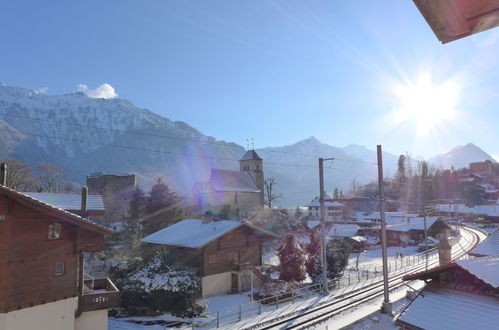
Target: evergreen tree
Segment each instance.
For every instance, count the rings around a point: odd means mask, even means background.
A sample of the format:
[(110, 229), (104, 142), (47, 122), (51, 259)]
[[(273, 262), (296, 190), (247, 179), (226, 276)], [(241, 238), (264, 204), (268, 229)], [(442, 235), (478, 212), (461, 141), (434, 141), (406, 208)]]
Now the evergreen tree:
[(280, 279), (281, 279), (287, 282), (295, 281), (296, 282), (302, 282), (305, 278), (305, 250), (301, 243), (297, 241), (295, 237), (291, 234), (289, 234), (285, 237), (284, 241), (280, 247), (279, 246), (277, 252), (280, 262)]
[(343, 271), (348, 264), (348, 257), (352, 250), (350, 245), (344, 240), (340, 241), (332, 241), (327, 245), (326, 254), (326, 258), (328, 278), (336, 278), (340, 277)]
[(180, 198), (175, 193), (171, 192), (168, 186), (163, 182), (161, 178), (158, 178), (156, 184), (151, 189), (146, 199), (145, 214), (142, 221), (143, 227), (143, 234), (148, 235), (166, 227), (179, 221), (182, 219), (182, 210), (176, 205), (180, 202)]
[(307, 273), (311, 279), (315, 282), (319, 281), (321, 276), (320, 259), (320, 236), (317, 232), (313, 231), (310, 235), (310, 242), (306, 245), (307, 259), (305, 265)]

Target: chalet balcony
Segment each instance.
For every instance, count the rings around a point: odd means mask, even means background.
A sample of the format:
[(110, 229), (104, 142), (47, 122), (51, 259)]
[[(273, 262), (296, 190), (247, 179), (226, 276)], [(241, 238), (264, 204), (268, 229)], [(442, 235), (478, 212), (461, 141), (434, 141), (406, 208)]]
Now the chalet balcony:
[(112, 281), (108, 278), (100, 278), (98, 279), (84, 280), (85, 285), (81, 299), (80, 306), (82, 312), (94, 311), (103, 309), (107, 309), (117, 307), (119, 303), (119, 291)]

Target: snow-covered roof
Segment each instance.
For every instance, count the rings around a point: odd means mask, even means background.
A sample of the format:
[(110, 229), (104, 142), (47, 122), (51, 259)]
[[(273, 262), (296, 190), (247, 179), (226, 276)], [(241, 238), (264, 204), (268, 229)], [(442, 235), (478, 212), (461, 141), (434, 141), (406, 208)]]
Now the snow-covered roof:
[(427, 239), (423, 239), (423, 241), (417, 246), (423, 246), (427, 245), (425, 243), (426, 240), (428, 243), (428, 245), (433, 246), (438, 245), (439, 241), (436, 239), (430, 236), (429, 236), (425, 238)]
[[(416, 213), (394, 212), (385, 212), (385, 220), (390, 223), (390, 219), (399, 219), (397, 220), (404, 219), (417, 217), (420, 215)], [(373, 212), (371, 213), (366, 215), (361, 213), (357, 213), (356, 216), (359, 219), (364, 219), (372, 221), (375, 220), (379, 221), (381, 217), (379, 212)]]
[(366, 241), (366, 239), (362, 236), (357, 236), (359, 235), (351, 237), (349, 238), (360, 243)]
[(316, 220), (308, 220), (307, 223), (307, 227), (310, 228), (314, 228), (320, 225), (320, 221)]
[[(387, 218), (387, 226), (387, 230), (398, 231), (405, 232), (411, 230), (424, 230), (424, 217), (416, 217), (405, 220), (401, 220), (399, 219), (395, 221), (392, 217), (389, 222)], [(430, 228), (439, 218), (437, 217), (426, 217), (426, 229)]]
[(499, 300), (493, 297), (480, 295), (458, 291), (445, 288), (428, 288), (421, 293), (403, 313), (399, 316), (398, 320), (417, 327), (423, 329), (497, 329), (499, 322)]
[(499, 229), (496, 229), (490, 236), (479, 245), (470, 251), (469, 254), (473, 255), (488, 256), (492, 256), (499, 255)]
[(143, 242), (160, 244), (165, 245), (177, 246), (193, 248), (198, 248), (207, 244), (213, 240), (224, 235), (229, 232), (243, 225), (243, 223), (237, 221), (227, 220), (212, 221), (205, 223), (200, 219), (186, 219), (163, 229), (148, 236), (142, 239)]
[(462, 204), (440, 204), (436, 206), (437, 210), (444, 212), (451, 212), (467, 214), (472, 214), (499, 217), (499, 207), (497, 204), (489, 205), (479, 205), (472, 207), (467, 207)]
[(457, 260), (455, 263), (464, 269), (478, 278), (489, 284), (495, 288), (499, 288), (499, 257), (484, 257), (480, 258), (477, 258), (461, 260)]
[(0, 193), (5, 194), (10, 197), (33, 206), (46, 212), (50, 212), (51, 216), (56, 216), (67, 221), (90, 230), (95, 231), (104, 235), (111, 235), (113, 232), (107, 228), (97, 223), (61, 208), (58, 207), (32, 197), (24, 193), (18, 192), (2, 185), (0, 185)]
[[(326, 193), (324, 196), (325, 201), (324, 204), (325, 207), (343, 207), (344, 205), (336, 201), (329, 201), (332, 199), (330, 195)], [(310, 203), (305, 206), (312, 207), (319, 207), (320, 205), (320, 199), (319, 197), (315, 197)]]
[[(69, 210), (74, 211), (81, 210), (81, 194), (75, 193), (68, 194), (60, 193), (47, 193), (29, 192), (24, 193), (24, 194), (38, 200), (65, 210)], [(88, 210), (103, 211), (105, 210), (103, 200), (101, 195), (93, 194), (88, 194), (87, 206)]]
[(214, 192), (212, 191), (221, 192), (259, 192), (261, 191), (256, 185), (251, 176), (248, 172), (216, 169), (212, 169), (210, 180), (205, 182), (197, 182), (193, 189), (196, 192)]
[(358, 226), (354, 224), (335, 224), (330, 227), (330, 228), (328, 232), (328, 236), (337, 237), (351, 237), (356, 236), (359, 229), (359, 226)]

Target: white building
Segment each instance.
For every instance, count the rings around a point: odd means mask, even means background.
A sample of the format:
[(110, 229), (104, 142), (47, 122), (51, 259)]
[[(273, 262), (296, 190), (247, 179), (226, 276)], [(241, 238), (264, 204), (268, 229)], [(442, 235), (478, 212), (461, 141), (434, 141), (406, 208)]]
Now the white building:
[[(324, 202), (325, 210), (325, 222), (340, 222), (344, 220), (344, 205), (336, 201), (332, 201), (332, 198), (327, 194), (325, 194), (324, 198), (326, 201)], [(320, 220), (320, 201), (318, 196), (310, 202), (310, 203), (306, 205), (308, 208), (308, 217), (315, 219)]]

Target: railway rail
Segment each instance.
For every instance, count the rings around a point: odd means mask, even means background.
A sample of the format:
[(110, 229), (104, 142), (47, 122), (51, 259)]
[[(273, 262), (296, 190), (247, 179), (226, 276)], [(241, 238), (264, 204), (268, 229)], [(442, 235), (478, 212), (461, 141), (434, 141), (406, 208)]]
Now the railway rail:
[[(264, 323), (245, 328), (246, 329), (305, 329), (324, 322), (333, 317), (354, 307), (367, 302), (382, 295), (383, 293), (383, 283), (381, 278), (379, 280), (354, 291), (348, 293), (339, 298), (335, 297), (320, 306), (311, 308), (294, 313), (294, 315), (287, 315), (278, 320), (274, 319)], [(453, 260), (459, 259), (486, 237), (481, 231), (472, 228), (461, 226), (461, 238), (453, 245), (452, 256)], [(389, 278), (389, 289), (394, 290), (404, 285), (402, 279), (404, 275), (424, 270), (425, 264), (417, 264), (400, 273), (394, 275)], [(438, 265), (438, 259), (427, 262), (430, 268)]]

